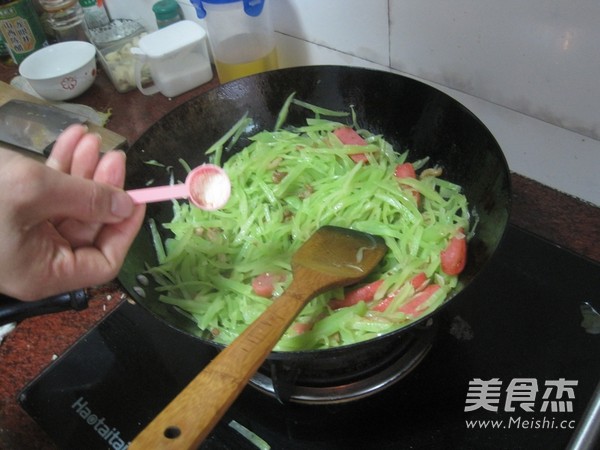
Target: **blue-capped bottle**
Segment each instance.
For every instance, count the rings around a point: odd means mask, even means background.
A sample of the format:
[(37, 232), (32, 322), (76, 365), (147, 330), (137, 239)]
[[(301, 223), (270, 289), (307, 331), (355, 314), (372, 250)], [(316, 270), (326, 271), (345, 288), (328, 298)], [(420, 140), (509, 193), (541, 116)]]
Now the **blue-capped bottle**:
[(222, 83), (253, 74), (275, 69), (278, 67), (276, 45), (269, 4), (268, 0), (190, 0), (195, 7), (199, 18), (205, 18), (212, 52), (219, 79)]

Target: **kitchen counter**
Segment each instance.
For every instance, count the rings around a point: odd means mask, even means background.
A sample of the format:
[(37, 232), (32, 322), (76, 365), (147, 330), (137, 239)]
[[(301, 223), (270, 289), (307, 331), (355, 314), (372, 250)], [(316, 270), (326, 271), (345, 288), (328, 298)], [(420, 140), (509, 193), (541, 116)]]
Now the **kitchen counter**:
[[(91, 290), (92, 299), (87, 310), (79, 312), (68, 312), (28, 319), (18, 324), (16, 328), (0, 345), (0, 448), (13, 449), (57, 449), (37, 424), (18, 406), (17, 397), (24, 386), (33, 379), (98, 321), (128, 297), (114, 282)], [(513, 207), (510, 222), (575, 252), (600, 263), (600, 209), (513, 173)], [(112, 110), (112, 114), (106, 128), (123, 135), (131, 145), (151, 125), (171, 110), (189, 99), (218, 85), (217, 77), (202, 86), (173, 99), (166, 98), (160, 94), (148, 97), (136, 91), (120, 94), (114, 88), (102, 70), (91, 89), (74, 101), (92, 106), (100, 111)], [(15, 67), (0, 65), (0, 80), (8, 82), (18, 73)]]

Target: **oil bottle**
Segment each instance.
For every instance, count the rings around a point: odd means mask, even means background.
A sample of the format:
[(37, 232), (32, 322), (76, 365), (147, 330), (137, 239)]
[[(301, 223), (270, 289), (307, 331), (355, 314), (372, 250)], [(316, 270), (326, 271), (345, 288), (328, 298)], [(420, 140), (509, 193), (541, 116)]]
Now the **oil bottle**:
[(199, 18), (206, 18), (209, 40), (219, 80), (223, 83), (245, 76), (265, 71), (276, 69), (278, 65), (275, 39), (268, 0), (190, 0), (195, 7)]

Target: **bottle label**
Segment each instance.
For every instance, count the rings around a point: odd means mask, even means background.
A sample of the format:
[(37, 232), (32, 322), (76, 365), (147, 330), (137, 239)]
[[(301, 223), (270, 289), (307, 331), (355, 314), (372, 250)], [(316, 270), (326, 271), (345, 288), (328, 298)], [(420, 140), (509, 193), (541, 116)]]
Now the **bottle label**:
[(9, 4), (0, 6), (0, 31), (8, 48), (10, 54), (17, 65), (30, 54), (48, 44), (47, 40), (40, 22), (35, 12), (27, 0), (20, 0)]

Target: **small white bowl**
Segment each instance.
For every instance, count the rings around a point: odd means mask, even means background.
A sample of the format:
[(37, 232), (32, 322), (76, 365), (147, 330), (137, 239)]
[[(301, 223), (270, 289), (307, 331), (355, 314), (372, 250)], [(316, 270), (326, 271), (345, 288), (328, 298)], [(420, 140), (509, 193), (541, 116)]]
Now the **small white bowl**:
[(66, 41), (47, 46), (33, 53), (20, 63), (19, 72), (39, 95), (48, 100), (58, 101), (71, 99), (80, 95), (90, 87), (96, 78), (96, 47), (90, 43), (82, 41)]

